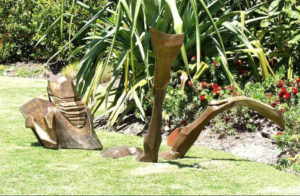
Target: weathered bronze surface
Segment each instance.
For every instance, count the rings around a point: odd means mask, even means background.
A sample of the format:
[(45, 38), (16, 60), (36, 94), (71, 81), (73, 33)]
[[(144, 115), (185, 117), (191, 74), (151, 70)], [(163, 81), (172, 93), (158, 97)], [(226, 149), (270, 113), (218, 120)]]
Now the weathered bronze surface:
[(84, 105), (75, 88), (71, 79), (63, 75), (59, 75), (53, 76), (48, 80), (48, 85), (47, 89), (49, 101), (37, 98), (34, 99), (23, 105), (20, 109), (25, 118), (26, 123), (26, 127), (31, 128), (39, 142), (46, 148), (59, 149), (57, 148), (76, 149), (102, 149), (102, 146), (93, 129), (93, 118), (89, 108)]
[(166, 89), (169, 83), (170, 79), (170, 70), (174, 60), (178, 54), (183, 43), (184, 39), (184, 34), (176, 34), (172, 35), (163, 33), (155, 29), (151, 28), (150, 31), (151, 39), (155, 54), (156, 58), (154, 80), (154, 85), (152, 93), (154, 97), (154, 104), (153, 104), (151, 120), (149, 126), (149, 128), (144, 140), (144, 152), (138, 158), (139, 161), (146, 162), (158, 162), (158, 153), (162, 138), (161, 139), (161, 135), (162, 105), (165, 97)]
[(285, 128), (283, 117), (281, 113), (277, 110), (273, 108), (268, 105), (250, 98), (243, 96), (239, 96), (237, 97), (232, 97), (224, 100), (216, 101), (210, 103), (207, 109), (202, 113), (198, 119), (188, 125), (184, 127), (179, 128), (180, 132), (173, 143), (171, 151), (161, 152), (159, 156), (167, 160), (177, 159), (178, 158), (182, 158), (191, 147), (194, 143), (205, 126), (210, 120), (219, 114), (223, 112), (236, 106), (246, 106), (256, 111), (260, 114), (269, 119), (273, 121), (283, 129)]

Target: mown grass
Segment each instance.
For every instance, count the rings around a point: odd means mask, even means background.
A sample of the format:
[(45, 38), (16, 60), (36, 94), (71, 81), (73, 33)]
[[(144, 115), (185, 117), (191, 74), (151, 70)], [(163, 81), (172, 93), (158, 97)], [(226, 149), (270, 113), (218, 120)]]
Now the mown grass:
[[(19, 110), (20, 106), (35, 97), (46, 97), (46, 82), (42, 80), (19, 78), (0, 77), (0, 194), (300, 194), (300, 178), (276, 169), (272, 166), (244, 160), (229, 154), (200, 147), (193, 147), (184, 159), (167, 162), (162, 160), (158, 163), (140, 163), (135, 161), (135, 157), (128, 157), (117, 159), (102, 158), (99, 151), (71, 150), (51, 150), (45, 149), (38, 145), (32, 131), (24, 127), (24, 120)], [(142, 138), (128, 135), (97, 130), (97, 134), (105, 148), (122, 145), (142, 146)], [(193, 164), (200, 164), (201, 169), (194, 168)], [(164, 141), (161, 151), (167, 148)]]

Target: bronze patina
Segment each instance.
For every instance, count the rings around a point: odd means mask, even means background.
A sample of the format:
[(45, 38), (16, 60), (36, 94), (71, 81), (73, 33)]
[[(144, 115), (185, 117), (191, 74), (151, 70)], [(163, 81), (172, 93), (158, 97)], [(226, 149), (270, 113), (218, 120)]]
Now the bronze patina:
[(179, 52), (184, 40), (184, 34), (166, 34), (160, 31), (153, 28), (150, 28), (151, 41), (153, 46), (156, 59), (155, 65), (154, 84), (152, 91), (154, 98), (154, 102), (152, 110), (152, 114), (148, 130), (144, 140), (144, 152), (138, 158), (139, 161), (146, 162), (158, 162), (158, 153), (160, 145), (162, 140), (161, 136), (162, 116), (162, 106), (165, 96), (166, 90), (168, 86), (170, 79), (170, 72), (172, 64)]
[(49, 99), (49, 101), (40, 98), (36, 98), (23, 105), (20, 109), (25, 118), (26, 123), (26, 127), (31, 128), (41, 145), (46, 148), (59, 149), (57, 148), (74, 149), (102, 149), (102, 146), (93, 129), (93, 117), (88, 107), (84, 105), (76, 90), (71, 78), (69, 78), (63, 75), (57, 75), (49, 77), (47, 90)]

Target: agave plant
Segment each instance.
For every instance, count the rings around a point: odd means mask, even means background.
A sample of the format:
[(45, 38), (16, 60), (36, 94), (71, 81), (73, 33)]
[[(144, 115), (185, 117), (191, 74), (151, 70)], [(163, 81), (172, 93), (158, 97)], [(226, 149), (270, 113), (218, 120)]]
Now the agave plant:
[[(267, 78), (271, 70), (262, 49), (254, 36), (247, 30), (246, 25), (249, 20), (245, 20), (246, 16), (259, 6), (242, 11), (239, 10), (227, 0), (206, 1), (202, 0), (149, 0), (145, 1), (139, 0), (121, 0), (117, 2), (110, 2), (100, 10), (95, 12), (91, 7), (77, 1), (77, 4), (88, 10), (92, 10), (94, 15), (73, 37), (70, 41), (74, 40), (88, 28), (93, 27), (94, 31), (86, 38), (88, 49), (78, 65), (79, 69), (77, 77), (77, 87), (86, 104), (90, 104), (94, 114), (103, 103), (109, 118), (109, 123), (113, 124), (123, 119), (125, 114), (135, 109), (139, 110), (142, 119), (146, 117), (145, 112), (142, 106), (145, 99), (145, 93), (151, 89), (154, 66), (154, 57), (149, 35), (149, 26), (154, 27), (166, 33), (185, 33), (185, 41), (180, 53), (173, 66), (173, 71), (185, 72), (191, 80), (198, 80), (209, 66), (201, 59), (201, 51), (212, 57), (218, 56), (221, 61), (221, 65), (229, 82), (239, 88), (230, 69), (227, 57), (238, 54), (244, 54), (252, 66), (254, 74), (259, 77), (258, 61), (264, 77)], [(102, 78), (104, 72), (108, 65), (113, 66), (113, 75), (105, 90), (101, 93), (97, 89), (98, 85)], [(189, 57), (196, 54), (196, 63), (192, 65), (188, 62)], [(66, 49), (68, 45), (66, 43), (54, 56)], [(110, 18), (103, 17), (107, 13), (111, 14)], [(113, 97), (112, 101), (108, 101), (108, 97)], [(98, 25), (100, 20), (102, 25)]]

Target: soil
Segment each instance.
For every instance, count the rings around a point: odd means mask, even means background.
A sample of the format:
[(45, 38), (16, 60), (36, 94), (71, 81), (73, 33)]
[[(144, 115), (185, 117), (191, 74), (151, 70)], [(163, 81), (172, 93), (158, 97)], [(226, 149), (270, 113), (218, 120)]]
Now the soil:
[(205, 129), (200, 135), (197, 140), (195, 144), (198, 145), (208, 147), (212, 149), (224, 151), (238, 156), (248, 160), (270, 164), (276, 164), (278, 159), (281, 152), (271, 138), (270, 135), (274, 135), (272, 129), (267, 129), (259, 131), (253, 132), (240, 132), (233, 135), (227, 135), (223, 133), (217, 133), (209, 129)]

